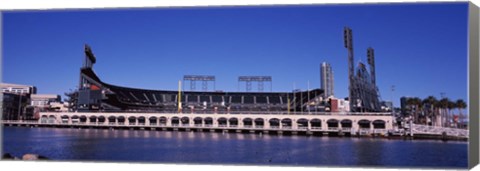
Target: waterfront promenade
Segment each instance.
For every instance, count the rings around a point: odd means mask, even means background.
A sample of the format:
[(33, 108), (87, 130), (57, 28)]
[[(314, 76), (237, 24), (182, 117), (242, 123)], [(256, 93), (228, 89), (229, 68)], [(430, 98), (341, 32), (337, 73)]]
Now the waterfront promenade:
[(232, 114), (226, 113), (222, 114), (208, 113), (210, 114), (200, 113), (120, 113), (66, 112), (41, 112), (39, 121), (27, 121), (5, 120), (1, 124), (12, 126), (55, 127), (80, 128), (123, 129), (161, 130), (180, 131), (223, 132), (252, 133), (277, 134), (291, 134), (353, 136), (386, 136), (390, 135), (434, 139), (460, 139), (467, 140), (469, 135), (468, 130), (462, 129), (435, 127), (412, 124), (406, 124), (404, 129), (399, 129), (394, 126), (394, 118), (388, 113), (358, 113), (338, 114), (316, 113), (280, 113), (260, 114), (238, 113)]
[(337, 114), (337, 115), (321, 113), (284, 113), (262, 114), (237, 113), (235, 114), (218, 114), (212, 113), (208, 114), (198, 113), (95, 113), (89, 112), (85, 113), (79, 112), (66, 113), (58, 112), (41, 112), (39, 121), (3, 121), (3, 124), (14, 125), (48, 126), (59, 127), (70, 127), (105, 128), (120, 129), (125, 128), (142, 129), (175, 130), (213, 131), (244, 132), (258, 132), (284, 134), (282, 133), (293, 134), (301, 133), (312, 134), (331, 134), (354, 135), (386, 135), (389, 130), (393, 130), (393, 118), (389, 113)]

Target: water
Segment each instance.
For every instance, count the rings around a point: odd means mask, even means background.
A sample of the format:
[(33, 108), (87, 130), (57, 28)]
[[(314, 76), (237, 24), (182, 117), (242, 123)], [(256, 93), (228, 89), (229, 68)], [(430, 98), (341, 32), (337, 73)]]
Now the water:
[(178, 132), (131, 130), (70, 129), (66, 128), (42, 128), (4, 127), (3, 151), (18, 156), (28, 153), (34, 153), (42, 155), (54, 160), (99, 161), (126, 162), (173, 163), (216, 164), (276, 165), (325, 166), (351, 166), (410, 167), (462, 168), (467, 168), (467, 142), (448, 142), (424, 140), (418, 141), (363, 138), (312, 137), (302, 136), (285, 136), (229, 133)]

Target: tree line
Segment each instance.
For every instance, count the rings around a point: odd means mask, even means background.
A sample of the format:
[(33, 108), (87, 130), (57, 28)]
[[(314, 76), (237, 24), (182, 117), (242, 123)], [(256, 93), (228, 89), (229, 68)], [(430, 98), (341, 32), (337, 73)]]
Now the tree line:
[[(465, 109), (467, 106), (466, 102), (460, 99), (453, 101), (448, 98), (443, 98), (438, 100), (433, 96), (429, 96), (423, 99), (416, 97), (410, 97), (406, 99), (406, 103), (408, 112), (407, 115), (411, 116), (415, 124), (421, 124), (434, 126), (451, 127), (464, 128), (465, 126), (461, 119), (466, 117), (462, 114), (462, 109)], [(457, 115), (456, 116), (455, 111), (458, 111)]]

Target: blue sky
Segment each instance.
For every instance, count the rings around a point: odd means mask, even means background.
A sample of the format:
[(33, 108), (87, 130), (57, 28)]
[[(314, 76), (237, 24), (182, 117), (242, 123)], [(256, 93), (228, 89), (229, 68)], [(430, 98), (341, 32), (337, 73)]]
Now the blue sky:
[[(375, 48), (377, 83), (383, 101), (393, 99), (397, 107), (401, 96), (417, 96), (423, 98), (433, 95), (439, 98), (442, 92), (451, 99), (467, 99), (467, 3), (368, 5), (319, 5), (188, 8), (162, 8), (36, 11), (8, 11), (3, 13), (3, 82), (33, 85), (37, 86), (38, 93), (61, 94), (77, 87), (83, 56), (83, 43), (89, 43), (98, 59), (94, 69), (104, 82), (124, 86), (151, 89), (177, 90), (178, 80), (189, 74), (216, 75), (216, 90), (238, 91), (237, 77), (245, 75), (269, 75), (273, 77), (273, 91), (291, 91), (294, 87), (305, 90), (309, 81), (312, 89), (320, 86), (320, 63), (325, 61), (331, 64), (334, 72), (335, 96), (348, 97), (347, 52), (343, 44), (343, 27), (348, 26), (353, 30), (355, 62), (366, 61), (366, 48), (371, 47)], [(395, 92), (389, 89), (395, 84)], [(202, 87), (198, 82), (197, 89)]]

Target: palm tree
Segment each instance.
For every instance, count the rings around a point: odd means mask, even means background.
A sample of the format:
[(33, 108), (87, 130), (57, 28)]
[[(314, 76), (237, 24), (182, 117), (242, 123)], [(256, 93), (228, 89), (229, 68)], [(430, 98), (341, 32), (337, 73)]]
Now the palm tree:
[(424, 104), (430, 108), (428, 109), (427, 110), (427, 114), (430, 119), (431, 124), (429, 125), (433, 125), (432, 126), (437, 123), (433, 122), (436, 121), (436, 105), (438, 102), (438, 100), (433, 96), (429, 96), (423, 100), (423, 104)]
[(459, 111), (459, 121), (462, 122), (462, 116), (463, 118), (461, 110), (466, 108), (467, 106), (466, 101), (465, 103), (462, 99), (458, 99), (456, 102), (456, 106)]
[(423, 107), (422, 100), (420, 98), (416, 97), (414, 99), (414, 103), (416, 107), (417, 118), (420, 125), (423, 121), (423, 119), (421, 122), (420, 118), (423, 117), (424, 117), (423, 111)]
[(434, 103), (434, 109), (435, 117), (437, 124), (436, 122), (436, 126), (442, 126), (443, 122), (442, 121), (442, 104), (440, 103), (440, 99), (435, 102), (437, 103)]
[(451, 101), (447, 98), (443, 98), (439, 101), (439, 105), (441, 109), (442, 110), (441, 115), (442, 126), (445, 126), (446, 125), (445, 121), (446, 122), (448, 118), (447, 117), (448, 112), (447, 110), (449, 105), (449, 101)]
[(412, 98), (407, 99), (407, 105), (409, 105), (412, 111), (413, 119), (414, 123), (418, 124), (419, 118), (419, 111), (421, 108), (422, 100), (420, 98), (416, 97)]
[(456, 103), (452, 101), (449, 100), (448, 103), (448, 107), (447, 105), (448, 110), (447, 114), (450, 116), (447, 117), (449, 125), (448, 124), (449, 128), (452, 124), (450, 123), (453, 122), (453, 114), (454, 116), (453, 112), (455, 111), (451, 110), (457, 108), (456, 105)]

